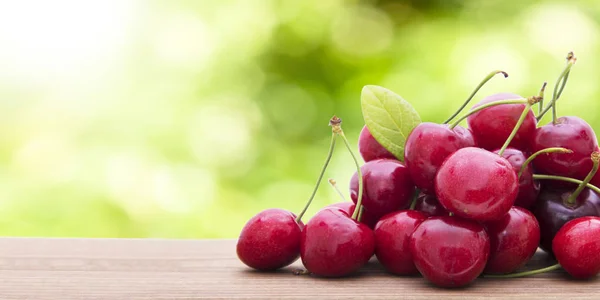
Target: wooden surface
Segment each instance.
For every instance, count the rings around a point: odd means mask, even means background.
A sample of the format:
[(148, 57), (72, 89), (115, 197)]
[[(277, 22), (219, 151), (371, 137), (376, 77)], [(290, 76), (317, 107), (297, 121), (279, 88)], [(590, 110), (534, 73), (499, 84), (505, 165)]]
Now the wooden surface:
[[(0, 240), (0, 299), (169, 299), (230, 298), (283, 299), (293, 298), (330, 299), (484, 299), (506, 299), (520, 297), (527, 299), (600, 299), (600, 279), (585, 282), (571, 280), (561, 271), (532, 277), (507, 280), (478, 279), (475, 284), (467, 288), (451, 290), (437, 288), (418, 277), (396, 277), (386, 274), (374, 259), (358, 276), (342, 279), (321, 279), (306, 275), (297, 276), (292, 274), (293, 270), (301, 266), (299, 261), (290, 267), (276, 273), (259, 273), (250, 270), (240, 263), (235, 254), (235, 240), (206, 240), (202, 241), (180, 240), (73, 239), (43, 239), (5, 238)], [(553, 263), (540, 251), (528, 267), (532, 268), (546, 266)]]

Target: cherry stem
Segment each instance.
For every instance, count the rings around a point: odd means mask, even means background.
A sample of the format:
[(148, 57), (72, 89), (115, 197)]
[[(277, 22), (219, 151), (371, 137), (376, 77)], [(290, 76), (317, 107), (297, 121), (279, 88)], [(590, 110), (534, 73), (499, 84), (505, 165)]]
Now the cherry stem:
[(474, 108), (466, 114), (461, 117), (450, 125), (449, 129), (452, 129), (458, 125), (465, 119), (469, 116), (478, 112), (482, 110), (493, 106), (507, 104), (526, 104), (528, 103), (528, 99), (524, 98), (520, 98), (516, 99), (513, 99), (501, 100), (488, 103), (485, 104)]
[(570, 196), (566, 201), (567, 206), (568, 205), (573, 206), (576, 204), (576, 200), (579, 195), (595, 175), (598, 169), (600, 160), (600, 152), (593, 152), (591, 155), (591, 159), (593, 164), (592, 169), (587, 175), (577, 188)]
[(333, 189), (336, 191), (344, 203), (345, 201), (346, 203), (346, 199), (345, 197), (341, 191), (337, 186), (337, 184), (336, 180), (330, 178), (328, 181)]
[[(360, 222), (362, 220), (362, 216), (364, 212), (364, 206), (362, 206), (361, 205), (360, 210), (356, 219), (357, 222)], [(356, 207), (355, 210), (356, 212)]]
[(500, 70), (495, 70), (488, 74), (479, 84), (472, 92), (468, 98), (456, 112), (452, 115), (445, 121), (441, 124), (446, 124), (448, 123), (460, 113), (467, 105), (481, 88), (492, 78), (498, 74), (502, 74), (506, 79), (509, 75), (505, 72)]
[(539, 96), (531, 96), (533, 97), (529, 97), (524, 109), (521, 115), (511, 133), (501, 148), (498, 154), (500, 156), (502, 156), (504, 152), (509, 145), (510, 143), (516, 135), (521, 126), (530, 110), (533, 105), (539, 102), (540, 98)]
[[(296, 218), (296, 222), (299, 223), (310, 205), (316, 194), (324, 174), (328, 166), (332, 156), (336, 141), (336, 137), (337, 135), (334, 127), (332, 134), (331, 141), (328, 154), (322, 169), (317, 180), (316, 184), (310, 197), (305, 206), (301, 212)], [(334, 118), (338, 118), (335, 115)], [(333, 123), (330, 121), (330, 125)]]
[(560, 269), (562, 265), (558, 264), (556, 264), (551, 266), (540, 269), (515, 273), (500, 275), (484, 275), (485, 278), (515, 278), (528, 276), (547, 272)]
[(518, 177), (520, 178), (525, 169), (535, 158), (541, 154), (548, 153), (570, 153), (574, 152), (572, 150), (560, 147), (550, 147), (552, 148), (548, 148), (540, 150), (528, 157), (521, 167), (518, 173)]
[(415, 189), (415, 193), (413, 197), (413, 199), (410, 205), (409, 210), (413, 210), (415, 209), (417, 200), (420, 193), (420, 191), (417, 187), (417, 189)]
[(540, 98), (540, 100), (538, 106), (538, 115), (542, 112), (543, 108), (544, 95), (546, 86), (547, 86), (547, 82), (544, 82), (538, 94), (538, 95)]
[[(567, 177), (551, 175), (535, 174), (533, 176), (534, 181), (535, 180), (555, 180), (560, 181), (569, 182), (577, 184), (581, 184), (583, 181), (576, 179)], [(599, 188), (592, 184), (588, 183), (587, 183), (586, 187), (589, 188), (595, 192), (599, 194), (600, 194), (600, 188)]]
[(358, 190), (358, 196), (357, 201), (354, 212), (351, 218), (358, 221), (359, 219), (359, 214), (362, 209), (363, 182), (362, 172), (358, 161), (353, 151), (351, 146), (346, 137), (341, 127), (341, 119), (338, 118), (339, 121), (337, 125), (334, 126), (333, 131), (342, 138), (346, 147), (350, 153), (354, 161), (357, 170), (358, 182), (359, 185)]
[[(567, 64), (565, 68), (558, 78), (554, 88), (553, 96), (551, 101), (544, 109), (536, 118), (538, 122), (540, 121), (551, 107), (553, 111), (553, 122), (555, 125), (556, 115), (556, 107), (555, 103), (560, 97), (568, 79), (569, 74), (572, 66), (576, 62), (577, 58), (575, 57), (573, 52), (569, 52), (566, 58), (567, 60)], [(560, 90), (558, 90), (559, 83), (561, 86)]]

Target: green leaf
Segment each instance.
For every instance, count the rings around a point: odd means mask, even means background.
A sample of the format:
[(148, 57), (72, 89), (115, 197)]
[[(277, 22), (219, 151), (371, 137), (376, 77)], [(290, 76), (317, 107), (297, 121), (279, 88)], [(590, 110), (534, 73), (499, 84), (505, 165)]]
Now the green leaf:
[(421, 123), (420, 117), (416, 110), (405, 100), (400, 96), (392, 91), (382, 87), (373, 85), (368, 85), (363, 87), (361, 95), (361, 103), (363, 116), (367, 127), (375, 139), (385, 148), (393, 154), (401, 161), (404, 161), (404, 148), (407, 137), (414, 127)]

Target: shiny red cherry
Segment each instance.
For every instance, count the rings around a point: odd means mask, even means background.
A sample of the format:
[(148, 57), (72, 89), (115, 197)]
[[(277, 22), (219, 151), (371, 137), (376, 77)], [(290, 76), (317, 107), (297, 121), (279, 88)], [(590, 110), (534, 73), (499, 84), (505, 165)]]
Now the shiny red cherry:
[(414, 209), (423, 213), (429, 216), (448, 216), (449, 212), (442, 206), (434, 195), (420, 193), (417, 198)]
[[(327, 207), (336, 207), (341, 209), (345, 212), (350, 216), (352, 216), (354, 212), (356, 206), (355, 203), (348, 201), (344, 202), (340, 202), (336, 203), (326, 206)], [(379, 221), (379, 217), (375, 216), (373, 216), (368, 212), (363, 210), (363, 211), (360, 222), (366, 225), (370, 228), (373, 229), (378, 221)]]
[(367, 162), (372, 160), (385, 158), (396, 159), (394, 155), (382, 146), (372, 135), (366, 125), (365, 125), (361, 131), (359, 136), (358, 143), (358, 148), (361, 155), (364, 161)]
[(490, 247), (490, 240), (482, 225), (475, 222), (454, 217), (432, 217), (422, 222), (416, 229), (410, 239), (410, 250), (416, 266), (420, 273), (428, 280), (436, 285), (443, 287), (459, 287), (467, 285), (476, 279), (483, 271), (489, 255)]
[(439, 169), (435, 179), (435, 185), (436, 195), (441, 204), (449, 211), (461, 217), (479, 221), (487, 221), (499, 219), (505, 215), (513, 205), (517, 195), (519, 186), (516, 172), (508, 161), (496, 154), (480, 148), (468, 147), (459, 150), (449, 156)]
[(404, 210), (391, 213), (383, 217), (377, 224), (374, 231), (375, 239), (375, 254), (377, 258), (386, 269), (391, 273), (399, 275), (410, 275), (418, 272), (414, 264), (409, 248), (411, 235), (417, 226), (427, 218), (425, 214), (412, 210)]
[[(379, 218), (388, 213), (409, 207), (413, 197), (415, 188), (409, 175), (408, 168), (403, 165), (400, 161), (391, 159), (380, 159), (366, 162), (361, 168), (364, 186), (362, 204), (366, 212), (375, 217)], [(350, 192), (353, 202), (356, 203), (358, 196), (358, 176), (356, 172), (351, 179), (350, 184)]]
[(540, 248), (547, 252), (552, 251), (552, 242), (556, 234), (563, 226), (567, 222), (574, 219), (586, 216), (600, 216), (600, 196), (591, 190), (586, 188), (580, 193), (576, 199), (576, 203), (572, 205), (567, 204), (567, 200), (573, 193), (575, 189), (565, 189), (561, 190), (549, 189), (542, 189), (535, 208), (534, 213), (540, 225), (541, 233)]
[(512, 207), (506, 215), (502, 219), (485, 223), (485, 227), (490, 239), (490, 256), (484, 271), (486, 273), (500, 274), (514, 272), (525, 264), (535, 253), (538, 247), (540, 236), (540, 228), (536, 219), (532, 213), (525, 209), (520, 207)]
[(600, 218), (596, 217), (582, 217), (567, 222), (558, 232), (553, 241), (552, 246), (555, 256), (562, 268), (572, 276), (579, 279), (586, 279), (594, 277), (600, 272)]
[(569, 149), (574, 153), (552, 153), (540, 155), (533, 160), (534, 168), (540, 173), (569, 177), (583, 180), (592, 168), (591, 154), (598, 148), (598, 143), (594, 131), (588, 123), (579, 117), (569, 116), (558, 118), (556, 124), (551, 123), (537, 128), (533, 137), (531, 144), (531, 149), (532, 153), (546, 148), (555, 147), (561, 147)]
[[(505, 104), (490, 107), (471, 115), (467, 119), (468, 125), (472, 132), (475, 140), (478, 146), (491, 151), (495, 149), (501, 148), (513, 130), (526, 106), (525, 104)], [(537, 122), (534, 113), (530, 110), (509, 146), (524, 151), (528, 150), (529, 143), (536, 129)], [(484, 104), (500, 100), (517, 99), (523, 98), (522, 96), (510, 93), (499, 93), (486, 97), (477, 104), (472, 107), (475, 108)]]
[(269, 271), (278, 269), (289, 265), (298, 259), (300, 252), (301, 231), (303, 226), (302, 222), (296, 223), (294, 214), (286, 210), (278, 209), (267, 209), (257, 214), (248, 221), (243, 228), (237, 242), (236, 251), (239, 258), (243, 263), (250, 267), (258, 270)]
[[(519, 185), (518, 194), (513, 205), (531, 209), (535, 203), (540, 191), (540, 183), (533, 179), (533, 168), (528, 164), (519, 178)], [(503, 153), (502, 157), (504, 157), (510, 163), (517, 174), (520, 170), (527, 158), (523, 152), (517, 149), (511, 148), (507, 148)], [(499, 149), (492, 152), (499, 154)]]
[(412, 179), (415, 185), (424, 192), (429, 193), (434, 193), (434, 178), (440, 166), (449, 155), (462, 148), (475, 146), (474, 140), (470, 131), (458, 125), (451, 130), (447, 124), (439, 124), (424, 122), (416, 126), (409, 135), (406, 141), (404, 152), (405, 163), (409, 170)]
[(300, 255), (305, 268), (310, 272), (318, 276), (327, 277), (343, 277), (356, 272), (367, 263), (374, 253), (375, 243), (373, 231), (365, 225), (354, 220), (344, 211), (338, 208), (324, 208), (315, 214), (305, 226), (301, 238)]

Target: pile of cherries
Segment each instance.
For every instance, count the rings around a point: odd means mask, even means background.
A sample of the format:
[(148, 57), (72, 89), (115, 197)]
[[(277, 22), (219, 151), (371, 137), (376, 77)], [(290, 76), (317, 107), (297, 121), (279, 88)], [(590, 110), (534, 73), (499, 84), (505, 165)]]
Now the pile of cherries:
[[(406, 138), (403, 155), (393, 155), (374, 138), (366, 125), (360, 133), (358, 148), (365, 163), (360, 167), (341, 128), (341, 120), (335, 117), (331, 119), (332, 138), (328, 156), (313, 192), (303, 211), (297, 216), (288, 210), (268, 209), (254, 216), (243, 228), (237, 243), (238, 258), (249, 267), (264, 271), (275, 270), (289, 265), (300, 257), (307, 273), (322, 277), (341, 277), (354, 274), (374, 256), (388, 272), (398, 275), (420, 274), (435, 285), (443, 287), (458, 287), (467, 285), (480, 276), (502, 278), (526, 276), (561, 268), (575, 278), (584, 279), (596, 276), (600, 271), (600, 176), (596, 174), (600, 158), (600, 151), (595, 133), (587, 121), (575, 116), (556, 117), (556, 103), (562, 93), (575, 57), (569, 52), (566, 67), (557, 80), (551, 101), (543, 107), (545, 84), (537, 95), (525, 98), (515, 94), (501, 93), (485, 97), (463, 116), (448, 124), (469, 102), (485, 82), (501, 71), (492, 72), (477, 88), (457, 113), (441, 124), (426, 122), (418, 124)], [(315, 195), (333, 152), (338, 136), (342, 139), (357, 165), (357, 170), (350, 182), (351, 201), (340, 202), (321, 209), (305, 224), (300, 220)], [(539, 248), (556, 258), (557, 264), (542, 269), (517, 273)], [(551, 109), (552, 122), (542, 126), (537, 123)], [(459, 125), (466, 118), (468, 129)], [(538, 105), (537, 117), (533, 110)]]

